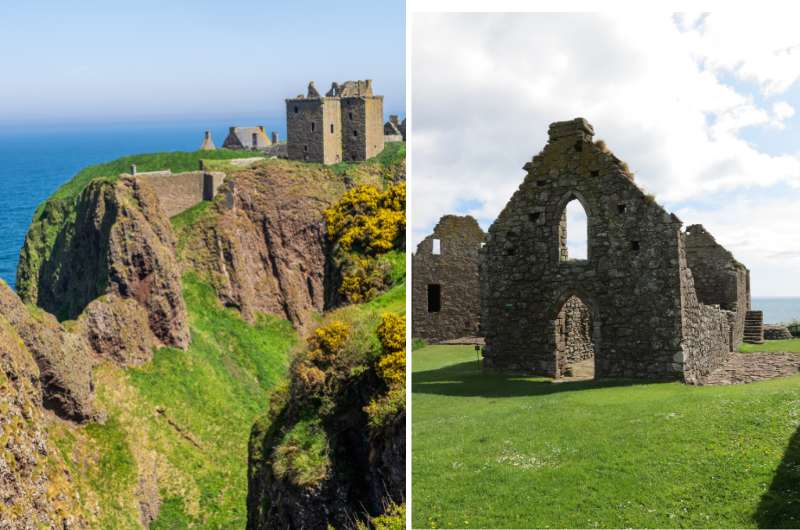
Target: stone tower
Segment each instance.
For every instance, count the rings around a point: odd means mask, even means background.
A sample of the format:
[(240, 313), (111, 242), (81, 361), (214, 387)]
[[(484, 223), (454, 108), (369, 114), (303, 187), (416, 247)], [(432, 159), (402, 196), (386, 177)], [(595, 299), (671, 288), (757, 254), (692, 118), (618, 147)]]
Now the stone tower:
[(309, 83), (307, 93), (287, 100), (287, 132), (288, 154), (289, 159), (330, 164), (345, 161), (363, 161), (380, 153), (384, 147), (383, 118), (383, 97), (373, 95), (371, 80), (358, 81), (348, 81), (342, 84), (334, 83), (325, 96), (321, 96), (315, 87), (313, 81)]
[(333, 84), (328, 94), (337, 95), (341, 98), (341, 106), (343, 134), (342, 138), (344, 159), (348, 161), (362, 161), (377, 155), (384, 149), (383, 117), (383, 97), (373, 95), (371, 79), (362, 81), (348, 81), (341, 85)]
[(306, 97), (299, 94), (296, 98), (286, 99), (287, 111), (287, 131), (288, 155), (290, 159), (328, 164), (332, 164), (342, 161), (341, 120), (341, 106), (340, 97), (321, 97), (315, 88), (314, 83), (310, 81)]

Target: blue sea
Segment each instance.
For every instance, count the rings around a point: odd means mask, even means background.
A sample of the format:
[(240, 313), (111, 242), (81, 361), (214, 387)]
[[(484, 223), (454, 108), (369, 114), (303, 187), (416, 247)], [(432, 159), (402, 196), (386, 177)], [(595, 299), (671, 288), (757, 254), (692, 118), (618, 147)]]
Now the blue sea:
[(800, 321), (800, 297), (752, 297), (751, 304), (752, 309), (763, 311), (764, 322), (770, 324), (785, 324)]
[(0, 184), (2, 188), (0, 195), (0, 277), (14, 288), (19, 252), (36, 206), (85, 166), (108, 161), (127, 155), (163, 151), (194, 151), (200, 147), (205, 129), (211, 129), (213, 139), (217, 147), (221, 147), (230, 125), (247, 126), (264, 125), (267, 132), (276, 131), (285, 139), (285, 119), (281, 117), (267, 119), (256, 117), (245, 117), (223, 123), (217, 118), (205, 122), (193, 121), (67, 125), (0, 126)]

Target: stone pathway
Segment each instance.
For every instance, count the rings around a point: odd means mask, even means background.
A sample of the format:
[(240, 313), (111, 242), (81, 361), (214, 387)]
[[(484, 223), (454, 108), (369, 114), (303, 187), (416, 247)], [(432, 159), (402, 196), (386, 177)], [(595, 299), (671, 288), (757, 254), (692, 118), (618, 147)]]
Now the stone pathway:
[(590, 380), (594, 378), (594, 357), (592, 357), (581, 361), (575, 362), (569, 366), (570, 372), (569, 376), (565, 375), (552, 381), (555, 383), (561, 383), (566, 382)]
[(756, 353), (733, 353), (723, 366), (710, 373), (701, 384), (705, 385), (718, 384), (730, 384), (747, 383), (779, 377), (794, 375), (800, 372), (800, 353), (772, 352), (760, 352)]
[(483, 337), (468, 337), (470, 336), (438, 342), (434, 344), (445, 345), (476, 345), (483, 346), (485, 343)]

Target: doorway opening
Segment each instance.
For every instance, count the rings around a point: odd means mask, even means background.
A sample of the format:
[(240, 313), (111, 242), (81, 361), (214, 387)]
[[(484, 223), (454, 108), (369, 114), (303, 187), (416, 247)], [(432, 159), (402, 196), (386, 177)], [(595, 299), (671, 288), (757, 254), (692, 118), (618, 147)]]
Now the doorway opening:
[(555, 321), (555, 340), (556, 378), (585, 379), (591, 379), (595, 378), (596, 345), (594, 341), (594, 321), (591, 308), (580, 298), (576, 295), (572, 295), (563, 303), (557, 314)]

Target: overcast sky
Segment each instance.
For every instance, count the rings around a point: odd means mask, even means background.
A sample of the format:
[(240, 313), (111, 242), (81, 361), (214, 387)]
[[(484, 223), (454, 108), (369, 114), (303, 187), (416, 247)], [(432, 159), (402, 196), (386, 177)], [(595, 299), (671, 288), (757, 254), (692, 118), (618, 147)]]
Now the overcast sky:
[[(636, 182), (688, 225), (701, 223), (750, 270), (753, 296), (800, 296), (800, 115), (800, 36), (795, 19), (766, 11), (760, 14), (688, 15), (681, 16), (548, 14), (414, 14), (412, 31), (413, 179), (413, 244), (420, 242), (443, 213), (473, 214), (486, 230), (525, 177), (522, 166), (545, 145), (548, 123), (582, 116), (594, 125), (596, 135), (636, 173)], [(575, 219), (570, 220), (571, 247), (581, 243), (575, 240)]]
[(385, 113), (405, 113), (405, 17), (403, 0), (380, 2), (362, 0), (334, 3), (318, 0), (298, 2), (250, 0), (232, 2), (201, 0), (82, 0), (74, 2), (59, 0), (37, 0), (33, 2), (0, 1), (0, 123), (49, 123), (211, 117), (215, 116), (284, 114), (284, 99), (305, 92), (308, 80), (316, 80), (317, 87), (327, 89), (332, 81), (372, 78), (376, 92), (385, 96)]

